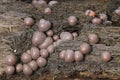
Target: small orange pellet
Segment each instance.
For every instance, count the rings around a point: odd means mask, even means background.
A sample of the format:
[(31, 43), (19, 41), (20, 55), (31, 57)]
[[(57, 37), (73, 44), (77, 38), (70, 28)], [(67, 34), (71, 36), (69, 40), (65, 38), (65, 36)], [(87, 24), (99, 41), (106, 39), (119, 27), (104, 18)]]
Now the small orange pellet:
[(85, 13), (86, 17), (87, 16), (95, 17), (96, 15), (96, 13), (92, 10), (87, 10)]

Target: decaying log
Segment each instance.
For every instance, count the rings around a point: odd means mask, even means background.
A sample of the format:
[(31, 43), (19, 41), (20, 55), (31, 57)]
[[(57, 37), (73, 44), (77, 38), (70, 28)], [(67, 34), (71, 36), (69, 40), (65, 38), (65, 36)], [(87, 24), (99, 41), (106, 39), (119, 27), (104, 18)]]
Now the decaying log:
[[(54, 53), (48, 58), (48, 63), (46, 67), (42, 68), (41, 68), (36, 72), (34, 73), (39, 74), (40, 74), (47, 71), (53, 72), (57, 74), (61, 72), (68, 74), (74, 73), (76, 71), (86, 71), (90, 72), (95, 73), (107, 72), (114, 75), (120, 75), (120, 16), (116, 15), (113, 11), (112, 13), (113, 9), (117, 8), (120, 3), (120, 1), (116, 0), (116, 4), (113, 0), (100, 0), (102, 1), (94, 0), (89, 1), (87, 0), (65, 0), (67, 1), (61, 0), (60, 4), (52, 8), (53, 13), (49, 16), (42, 13), (43, 7), (36, 8), (32, 5), (27, 3), (22, 2), (13, 0), (13, 2), (9, 3), (0, 2), (0, 19), (1, 17), (0, 24), (0, 42), (2, 43), (0, 46), (0, 50), (2, 54), (0, 54), (0, 65), (2, 65), (1, 69), (0, 67), (1, 73), (3, 72), (4, 62), (2, 62), (5, 56), (11, 53), (14, 53), (19, 56), (33, 45), (31, 43), (31, 38), (34, 31), (37, 30), (37, 25), (38, 21), (42, 18), (49, 20), (53, 23), (53, 27), (52, 28), (55, 33), (56, 34), (60, 34), (60, 32), (64, 31), (68, 31), (72, 32), (77, 31), (80, 35), (74, 40), (66, 42), (61, 42), (61, 44), (56, 48)], [(58, 56), (60, 51), (66, 49), (79, 50), (79, 47), (82, 42), (88, 42), (87, 34), (92, 32), (98, 34), (100, 38), (100, 40), (99, 44), (91, 44), (91, 45), (93, 49), (92, 53), (86, 56), (84, 60), (80, 62), (70, 63), (71, 64), (63, 62), (65, 61), (60, 60)], [(109, 20), (113, 21), (113, 24), (104, 25), (104, 24), (99, 25), (95, 25), (91, 24), (91, 18), (85, 16), (84, 13), (86, 9), (90, 9), (95, 10), (96, 13), (108, 13), (106, 14), (110, 16)], [(31, 16), (36, 19), (36, 24), (31, 28), (25, 28), (24, 24), (23, 23), (23, 19), (27, 16)], [(110, 62), (106, 63), (102, 61), (100, 55), (102, 51), (109, 51), (112, 55), (113, 58)], [(69, 26), (66, 21), (68, 16), (71, 16), (69, 15), (74, 15), (79, 19), (79, 23), (74, 27)], [(115, 16), (116, 17), (118, 18), (116, 20)], [(108, 5), (112, 4), (112, 6)]]

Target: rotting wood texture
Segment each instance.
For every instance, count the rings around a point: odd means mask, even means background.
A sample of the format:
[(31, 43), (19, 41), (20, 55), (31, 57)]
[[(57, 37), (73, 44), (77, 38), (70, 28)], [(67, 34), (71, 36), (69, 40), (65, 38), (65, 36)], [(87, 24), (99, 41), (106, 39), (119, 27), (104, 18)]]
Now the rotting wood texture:
[[(1, 8), (0, 15), (1, 18), (0, 23), (0, 40), (4, 46), (4, 48), (1, 44), (0, 50), (2, 54), (0, 55), (5, 56), (11, 53), (15, 50), (16, 50), (15, 54), (20, 55), (25, 51), (31, 47), (31, 42), (30, 40), (32, 36), (32, 33), (37, 29), (36, 24), (37, 26), (37, 23), (30, 29), (25, 29), (24, 27), (23, 20), (27, 15), (30, 16), (34, 17), (36, 21), (37, 22), (42, 18), (49, 20), (53, 23), (53, 29), (56, 35), (63, 31), (69, 31), (71, 32), (76, 31), (80, 34), (79, 35), (75, 40), (68, 42), (63, 42), (57, 47), (55, 51), (50, 57), (48, 60), (48, 65), (44, 68), (39, 69), (36, 73), (40, 73), (40, 74), (45, 71), (50, 71), (56, 73), (63, 72), (69, 74), (74, 73), (74, 71), (89, 71), (94, 73), (95, 72), (108, 72), (112, 74), (120, 75), (120, 16), (116, 15), (113, 11), (113, 9), (117, 8), (118, 5), (120, 5), (120, 1), (119, 0), (113, 1), (115, 0), (104, 0), (100, 1), (96, 0), (90, 0), (92, 1), (84, 0), (85, 1), (80, 0), (60, 1), (60, 4), (54, 7), (52, 7), (53, 12), (52, 15), (48, 16), (42, 13), (43, 7), (37, 8), (36, 8), (30, 4), (22, 2), (17, 2), (14, 0), (13, 1), (12, 3), (8, 2), (9, 3), (0, 1), (0, 10)], [(73, 63), (69, 64), (64, 62), (58, 58), (58, 55), (60, 51), (64, 49), (68, 49), (79, 50), (80, 43), (84, 41), (88, 43), (87, 34), (92, 32), (98, 34), (101, 40), (100, 40), (99, 44), (92, 45), (93, 49), (92, 53), (89, 55), (87, 55), (83, 61), (79, 63)], [(96, 26), (92, 24), (91, 24), (90, 20), (91, 18), (85, 16), (84, 13), (87, 9), (90, 9), (95, 10), (96, 13), (107, 13), (107, 14), (110, 18), (108, 19), (113, 21), (113, 25), (100, 25)], [(103, 62), (100, 57), (100, 53), (104, 51), (108, 51), (113, 55), (113, 59), (110, 62), (106, 63)], [(79, 23), (74, 27), (69, 27), (66, 21), (68, 16), (71, 16), (69, 15), (74, 15), (79, 19)], [(4, 65), (3, 61), (3, 57), (0, 60), (1, 65)], [(3, 72), (3, 67), (1, 67), (1, 68)], [(9, 45), (7, 44), (5, 43), (9, 43)]]

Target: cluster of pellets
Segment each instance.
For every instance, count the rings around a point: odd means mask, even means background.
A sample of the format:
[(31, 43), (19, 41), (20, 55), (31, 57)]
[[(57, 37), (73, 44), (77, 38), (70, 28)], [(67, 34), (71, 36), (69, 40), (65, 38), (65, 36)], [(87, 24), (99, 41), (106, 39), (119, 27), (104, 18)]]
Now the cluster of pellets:
[[(32, 41), (31, 39), (33, 46), (30, 50), (28, 50), (22, 54), (19, 61), (18, 60), (17, 56), (16, 56), (13, 54), (7, 56), (5, 61), (8, 66), (5, 68), (5, 72), (9, 75), (11, 75), (15, 73), (15, 70), (17, 73), (24, 72), (22, 73), (28, 76), (32, 74), (34, 70), (35, 72), (38, 68), (46, 66), (47, 62), (47, 58), (50, 57), (48, 56), (54, 52), (55, 48), (59, 43), (60, 42), (59, 37), (58, 35), (54, 35), (54, 33), (51, 29), (50, 31), (51, 26), (51, 22), (47, 20), (43, 19), (41, 19), (38, 24), (38, 29), (40, 30), (36, 30), (33, 34)], [(26, 17), (24, 20), (25, 25), (30, 27), (31, 26), (35, 23), (33, 19), (30, 17)]]
[(52, 8), (53, 6), (58, 4), (58, 1), (56, 1), (52, 0), (47, 3), (47, 1), (45, 0), (33, 0), (32, 2), (33, 6), (37, 7), (35, 8), (43, 7), (44, 6), (45, 7), (43, 11), (42, 12), (47, 15), (50, 15), (52, 12), (51, 6)]
[[(72, 40), (78, 35), (77, 32), (75, 32), (71, 33), (66, 31), (61, 33), (59, 37), (59, 35), (54, 35), (53, 29), (52, 31), (51, 28), (52, 26), (50, 21), (44, 19), (40, 19), (40, 21), (38, 23), (38, 30), (36, 30), (33, 34), (32, 38), (31, 42), (32, 40), (32, 45), (33, 45), (30, 50), (28, 50), (21, 55), (20, 60), (15, 54), (11, 54), (6, 57), (5, 62), (8, 66), (5, 69), (5, 73), (6, 71), (7, 75), (11, 75), (15, 73), (16, 72), (18, 73), (23, 72), (23, 74), (27, 76), (32, 75), (32, 73), (38, 69), (39, 68), (43, 67), (47, 65), (47, 59), (50, 55), (51, 54), (54, 52), (55, 48), (55, 47), (59, 45), (61, 41), (67, 41)], [(24, 20), (24, 24), (29, 27), (33, 26), (35, 22), (31, 17), (26, 17)]]
[[(86, 16), (92, 17), (92, 18), (91, 22), (96, 25), (103, 24), (112, 24), (112, 22), (108, 20), (108, 16), (104, 13), (99, 13), (99, 15), (96, 15), (95, 11), (91, 10), (86, 10), (85, 13)], [(119, 7), (115, 10), (113, 11), (118, 15), (120, 15), (120, 7)]]
[[(45, 67), (47, 64), (48, 56), (49, 58), (50, 54), (54, 53), (56, 46), (57, 46), (63, 41), (67, 41), (74, 40), (78, 35), (78, 33), (76, 32), (71, 33), (67, 31), (61, 32), (60, 35), (58, 35), (54, 34), (53, 30), (51, 30), (52, 25), (50, 21), (44, 19), (40, 19), (37, 26), (38, 26), (38, 30), (36, 30), (33, 34), (32, 40), (31, 41), (33, 45), (30, 50), (28, 50), (21, 55), (20, 58), (15, 55), (16, 54), (11, 54), (6, 57), (5, 62), (8, 65), (5, 67), (5, 71), (7, 75), (13, 75), (15, 73), (19, 73), (23, 72), (24, 75), (28, 76), (32, 75), (35, 71), (42, 67)], [(66, 62), (71, 63), (75, 61), (78, 62), (82, 61), (84, 59), (84, 55), (91, 53), (92, 49), (90, 43), (95, 44), (99, 43), (99, 39), (98, 35), (94, 33), (89, 33), (88, 36), (89, 43), (85, 42), (83, 42), (80, 46), (78, 51), (74, 51), (69, 49), (65, 50), (62, 50), (59, 54), (59, 58), (65, 61)], [(78, 21), (77, 17), (73, 16), (69, 16), (67, 20), (68, 24), (71, 26), (75, 26), (78, 22)], [(106, 62), (110, 61), (112, 56), (109, 52), (105, 51), (106, 52), (101, 53), (101, 57), (104, 62)], [(24, 20), (24, 24), (29, 27), (33, 26), (35, 22), (31, 17), (26, 17)], [(100, 20), (107, 20), (107, 16), (104, 14), (100, 14), (99, 19), (95, 18), (93, 19), (97, 19), (95, 21), (93, 20), (91, 21), (95, 24), (97, 24), (103, 22)], [(95, 12), (91, 10), (87, 10), (85, 13), (86, 17), (87, 16), (95, 17), (96, 16)], [(43, 4), (45, 1), (45, 4), (47, 4), (46, 1), (42, 0), (38, 0), (41, 1), (39, 4)], [(59, 2), (52, 1), (54, 2), (49, 3), (51, 2), (48, 3), (49, 6), (53, 4), (53, 3), (55, 4)], [(37, 1), (37, 5), (38, 3), (38, 1), (36, 0)], [(36, 3), (34, 2), (33, 2), (34, 4)]]
[(85, 15), (93, 18), (91, 21), (92, 23), (96, 25), (103, 24), (111, 24), (112, 22), (108, 20), (108, 18), (106, 14), (105, 13), (101, 13), (98, 15), (96, 15), (95, 11), (91, 10), (87, 10), (85, 13)]
[[(76, 61), (74, 62), (79, 62), (83, 60), (84, 59), (84, 55), (90, 54), (92, 50), (92, 48), (90, 44), (88, 43), (95, 44), (97, 44), (99, 41), (99, 36), (98, 38), (97, 34), (91, 33), (88, 35), (89, 43), (86, 42), (83, 42), (80, 46), (78, 51), (74, 51), (69, 49), (65, 50), (62, 50), (59, 54), (60, 59), (64, 60), (66, 62), (70, 63)], [(106, 52), (101, 53), (101, 57), (104, 62), (106, 62), (110, 61), (112, 56), (109, 52), (105, 51)]]

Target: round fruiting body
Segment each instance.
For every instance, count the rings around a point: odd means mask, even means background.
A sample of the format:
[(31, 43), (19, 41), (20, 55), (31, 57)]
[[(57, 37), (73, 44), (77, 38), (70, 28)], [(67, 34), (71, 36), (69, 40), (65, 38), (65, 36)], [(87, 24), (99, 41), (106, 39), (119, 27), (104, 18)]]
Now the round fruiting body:
[(99, 42), (99, 38), (97, 34), (91, 33), (89, 35), (88, 33), (88, 38), (90, 43), (94, 43), (95, 44)]
[(99, 18), (102, 20), (107, 20), (107, 15), (103, 13), (101, 13), (100, 15), (99, 13)]
[(56, 42), (59, 38), (59, 36), (58, 35), (54, 35), (53, 38)]
[(27, 26), (32, 26), (34, 24), (34, 20), (30, 17), (26, 17), (24, 20), (24, 24)]
[(49, 51), (48, 53), (47, 49), (41, 49), (40, 52), (41, 57), (46, 58), (49, 56)]
[(5, 69), (6, 74), (9, 75), (13, 75), (15, 71), (15, 70), (14, 66), (7, 66)]
[(30, 51), (32, 59), (36, 59), (40, 56), (39, 52), (40, 53), (39, 49), (36, 47), (32, 47), (31, 49), (31, 53)]
[(60, 59), (64, 60), (65, 59), (66, 51), (64, 50), (62, 50), (59, 54)]
[(16, 65), (16, 72), (19, 73), (23, 71), (23, 65), (19, 63), (19, 64)]
[(50, 37), (54, 35), (52, 34), (54, 34), (52, 30), (48, 30), (46, 33), (48, 37), (49, 36)]
[(74, 56), (76, 62), (82, 61), (84, 57), (82, 53), (79, 51), (75, 51)]
[(38, 66), (41, 67), (42, 67), (46, 66), (47, 62), (45, 58), (39, 57), (36, 62), (37, 62)]
[(61, 40), (64, 41), (68, 41), (73, 40), (73, 37), (71, 33), (69, 32), (62, 32), (60, 35)]
[(23, 74), (27, 76), (33, 75), (32, 74), (33, 72), (31, 68), (28, 64), (24, 64), (23, 67)]
[(45, 7), (44, 12), (46, 15), (50, 15), (52, 12), (51, 8), (46, 8)]
[(32, 39), (33, 46), (34, 45), (36, 46), (43, 43), (46, 38), (46, 36), (43, 32), (37, 31), (35, 32), (34, 33)]
[(7, 56), (5, 60), (5, 63), (8, 65), (15, 65), (17, 62), (17, 57), (13, 54), (11, 54)]
[(46, 20), (44, 21), (40, 21), (38, 25), (39, 31), (46, 31), (50, 29), (51, 27), (51, 22)]
[(77, 18), (74, 16), (69, 16), (68, 19), (68, 24), (71, 26), (75, 26), (77, 23)]
[(97, 25), (101, 24), (102, 20), (98, 18), (94, 18), (93, 20), (92, 18), (92, 23), (96, 25)]
[(74, 61), (74, 51), (72, 50), (66, 50), (65, 59), (64, 58), (65, 62), (66, 62), (70, 63)]
[(110, 53), (106, 51), (107, 52), (103, 52), (101, 55), (103, 61), (106, 62), (110, 61), (112, 56), (111, 55)]
[(27, 63), (31, 61), (32, 59), (31, 55), (26, 53), (23, 53), (21, 57), (21, 61), (24, 63)]
[(92, 10), (87, 10), (85, 13), (86, 17), (87, 16), (95, 17), (96, 15), (96, 13)]
[(91, 51), (91, 47), (87, 42), (86, 44), (85, 42), (81, 44), (80, 47), (80, 52), (84, 54), (89, 54)]
[(31, 69), (34, 71), (38, 69), (38, 67), (37, 62), (33, 60), (27, 64), (31, 67)]

